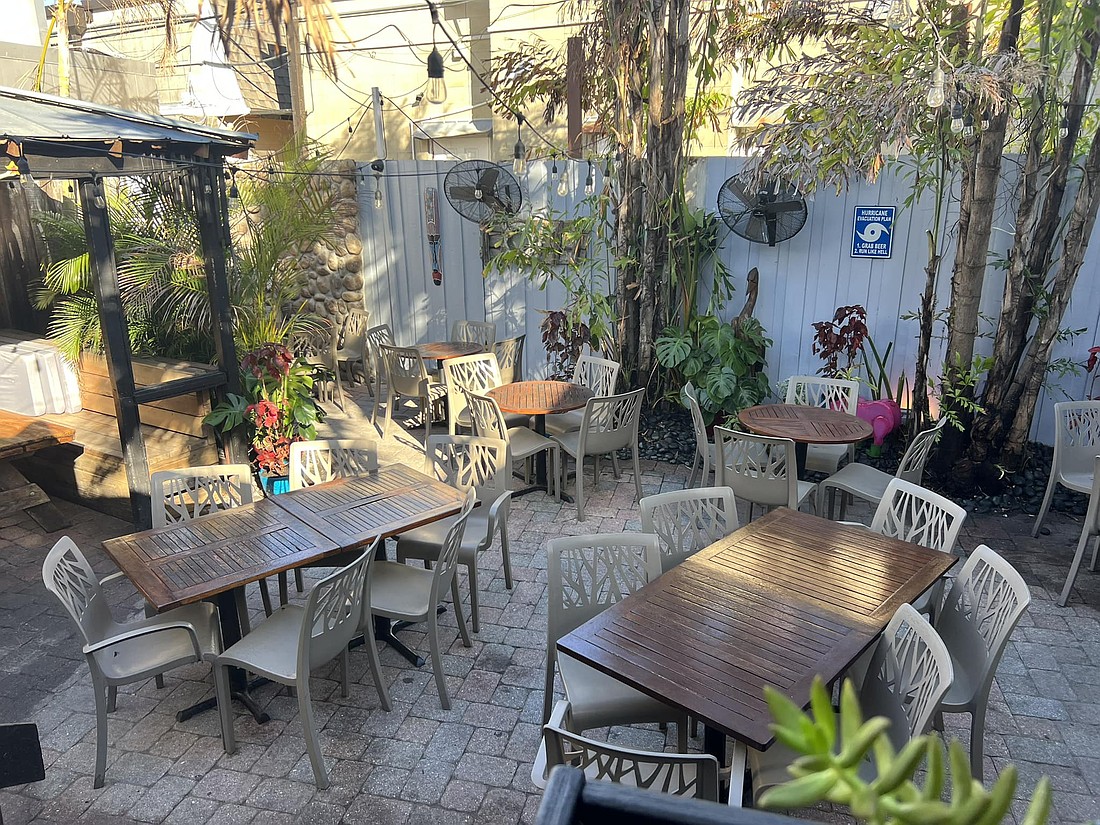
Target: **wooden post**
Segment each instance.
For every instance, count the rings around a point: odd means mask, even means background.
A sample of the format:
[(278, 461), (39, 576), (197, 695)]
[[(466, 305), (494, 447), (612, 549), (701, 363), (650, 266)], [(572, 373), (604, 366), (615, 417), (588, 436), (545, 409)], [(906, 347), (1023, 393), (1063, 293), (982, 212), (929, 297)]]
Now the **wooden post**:
[(570, 36), (567, 41), (567, 64), (566, 68), (567, 90), (567, 128), (569, 155), (574, 158), (582, 158), (582, 108), (581, 93), (584, 68), (583, 43), (579, 36)]
[(289, 69), (292, 125), (296, 138), (304, 137), (306, 128), (306, 116), (304, 100), (304, 88), (299, 25), (298, 20), (298, 5), (296, 0), (290, 0), (287, 4), (287, 64)]
[(139, 409), (135, 399), (135, 387), (131, 352), (126, 324), (122, 309), (115, 255), (102, 182), (94, 179), (81, 181), (80, 190), (86, 235), (90, 247), (93, 279), (109, 375), (113, 385), (115, 406), (124, 462), (130, 490), (130, 497), (134, 523), (142, 530), (151, 526), (150, 483), (147, 455), (140, 426)]
[[(190, 175), (193, 199), (204, 257), (208, 295), (218, 366), (225, 376), (225, 387), (217, 392), (242, 393), (238, 358), (233, 335), (233, 323), (227, 273), (227, 249), (230, 244), (224, 178), (216, 167), (193, 166)], [(239, 434), (233, 432), (224, 440), (230, 463), (247, 463), (247, 454)]]

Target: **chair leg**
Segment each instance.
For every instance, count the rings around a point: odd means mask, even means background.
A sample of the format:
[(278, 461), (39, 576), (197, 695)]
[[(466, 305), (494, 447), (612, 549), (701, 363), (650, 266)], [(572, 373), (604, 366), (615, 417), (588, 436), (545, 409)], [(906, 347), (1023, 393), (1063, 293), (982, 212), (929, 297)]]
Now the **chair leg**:
[(556, 662), (555, 657), (548, 657), (545, 676), (544, 691), (543, 724), (548, 723), (554, 699), (554, 686), (555, 666)]
[(349, 663), (349, 649), (345, 646), (341, 653), (340, 658), (341, 682), (341, 696), (346, 699), (349, 695), (349, 683), (348, 679)]
[[(145, 602), (144, 612), (146, 617), (148, 618), (156, 615), (156, 611), (152, 604), (148, 602)], [(155, 677), (155, 685), (157, 689), (164, 689), (164, 684), (163, 675), (158, 673)], [(114, 711), (114, 706), (112, 702), (109, 709), (110, 713)]]
[(442, 710), (451, 710), (451, 703), (447, 691), (442, 666), (439, 643), (439, 629), (435, 609), (430, 609), (428, 616), (430, 653), (433, 671), (441, 704)]
[(476, 556), (467, 567), (470, 596), (471, 628), (473, 633), (479, 633), (479, 606), (478, 591), (477, 568)]
[(1100, 535), (1098, 535), (1094, 541), (1093, 547), (1093, 551), (1090, 566), (1090, 572), (1096, 572), (1098, 559), (1098, 551), (1100, 551)]
[(426, 444), (431, 435), (432, 404), (430, 396), (420, 398), (420, 403), (425, 433), (425, 442)]
[(693, 488), (695, 485), (695, 478), (699, 467), (700, 459), (699, 451), (697, 451), (692, 465), (687, 484), (687, 488)]
[(288, 604), (289, 600), (288, 579), (286, 571), (285, 571), (278, 574), (280, 604), (284, 606)]
[(391, 391), (383, 406), (383, 418), (382, 433), (383, 439), (388, 437), (392, 422), (393, 409), (392, 409), (395, 399)]
[(594, 491), (598, 490), (598, 486), (600, 470), (599, 463), (600, 455), (592, 455), (593, 469), (593, 489)]
[(578, 455), (576, 458), (576, 475), (575, 496), (578, 521), (585, 521), (584, 510), (583, 471), (583, 456)]
[(228, 676), (228, 666), (219, 665), (215, 663), (213, 669), (215, 680), (215, 686), (224, 751), (228, 754), (232, 754), (236, 752), (235, 732), (233, 726), (232, 702)]
[(382, 707), (387, 712), (391, 710), (392, 706), (388, 688), (383, 680), (377, 646), (373, 636), (373, 616), (368, 614), (363, 626), (367, 629), (364, 634), (365, 646), (372, 677), (377, 689)]
[(640, 480), (640, 472), (639, 449), (636, 443), (632, 448), (632, 456), (635, 486), (636, 490), (636, 502), (640, 502), (642, 495), (642, 490)]
[(1058, 601), (1059, 606), (1065, 607), (1079, 570), (1090, 535), (1087, 527), (1082, 530), (1082, 534), (1076, 551), (1065, 583)]
[(511, 569), (509, 545), (506, 520), (502, 520), (500, 527), (500, 537), (502, 553), (504, 575), (507, 589), (512, 591), (513, 587), (513, 582)]
[(472, 644), (462, 611), (461, 600), (458, 586), (457, 575), (452, 577), (452, 583), (451, 588), (453, 605), (459, 631), (464, 647), (470, 648)]
[(612, 451), (611, 455), (611, 459), (613, 470), (613, 475), (616, 480), (620, 479), (621, 475), (621, 471), (619, 466), (619, 462), (617, 456), (617, 451)]
[(115, 713), (117, 706), (117, 686), (109, 686), (107, 689), (107, 713)]
[(972, 776), (982, 782), (983, 776), (985, 715), (988, 698), (986, 696), (983, 701), (978, 701), (971, 709), (970, 755)]
[(93, 687), (95, 699), (97, 727), (97, 737), (95, 770), (93, 788), (101, 788), (104, 784), (107, 750), (107, 715), (108, 711), (106, 696), (107, 687), (93, 670)]
[(1041, 507), (1032, 530), (1031, 535), (1034, 539), (1038, 536), (1041, 525), (1044, 519), (1052, 500), (1057, 481), (1055, 471), (1052, 469)]
[(329, 786), (329, 780), (323, 757), (317, 737), (315, 722), (310, 695), (309, 676), (308, 672), (303, 674), (297, 685), (297, 689), (299, 712), (308, 754), (312, 765), (316, 785), (319, 790), (326, 790)]

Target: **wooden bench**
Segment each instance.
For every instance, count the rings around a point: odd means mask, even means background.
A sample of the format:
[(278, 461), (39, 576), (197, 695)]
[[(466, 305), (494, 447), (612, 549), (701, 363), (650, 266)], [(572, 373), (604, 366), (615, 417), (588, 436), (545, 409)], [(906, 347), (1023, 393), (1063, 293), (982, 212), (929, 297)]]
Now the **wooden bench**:
[[(50, 493), (129, 521), (132, 517), (129, 501), (129, 488), (118, 430), (111, 384), (105, 359), (100, 355), (84, 354), (80, 366), (80, 380), (83, 410), (79, 413), (43, 416), (39, 419), (71, 428), (77, 433), (70, 444), (47, 448), (19, 462), (23, 472)], [(204, 391), (143, 405), (139, 407), (150, 473), (162, 470), (218, 463), (219, 456), (212, 429), (202, 423), (202, 419), (211, 409), (210, 393)], [(210, 365), (163, 359), (133, 358), (135, 380), (137, 387), (154, 385), (216, 370)]]
[(50, 502), (45, 492), (36, 484), (29, 482), (10, 462), (14, 459), (30, 455), (42, 450), (71, 442), (75, 434), (73, 429), (36, 418), (0, 410), (0, 518), (22, 510), (26, 512), (44, 529), (51, 532), (69, 526), (68, 522)]

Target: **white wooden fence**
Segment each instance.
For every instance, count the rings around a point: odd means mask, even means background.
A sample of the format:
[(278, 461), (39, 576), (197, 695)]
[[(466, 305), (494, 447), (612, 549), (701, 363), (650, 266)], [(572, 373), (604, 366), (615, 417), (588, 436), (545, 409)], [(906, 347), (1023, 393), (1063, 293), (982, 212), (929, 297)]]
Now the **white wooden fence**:
[[(917, 346), (917, 322), (902, 317), (915, 312), (924, 285), (927, 256), (926, 232), (934, 217), (930, 198), (904, 209), (911, 182), (901, 173), (887, 173), (874, 184), (860, 184), (843, 193), (819, 192), (808, 198), (809, 217), (803, 230), (792, 239), (773, 247), (750, 243), (728, 232), (720, 255), (734, 276), (739, 291), (722, 312), (728, 319), (741, 310), (746, 274), (754, 265), (760, 271), (760, 290), (755, 312), (775, 343), (767, 354), (768, 374), (775, 384), (792, 374), (816, 372), (821, 363), (811, 350), (814, 322), (831, 318), (836, 307), (859, 303), (866, 307), (871, 334), (880, 351), (893, 340), (890, 368), (894, 379), (904, 370), (911, 379)], [(546, 362), (539, 329), (543, 311), (561, 307), (565, 292), (555, 283), (542, 291), (518, 273), (484, 277), (479, 226), (458, 216), (443, 197), (443, 179), (452, 163), (428, 161), (390, 161), (382, 178), (383, 208), (373, 209), (375, 180), (364, 165), (360, 194), (366, 307), (379, 322), (389, 320), (399, 343), (407, 344), (446, 339), (452, 321), (466, 319), (495, 321), (499, 337), (527, 334), (525, 377), (545, 375)], [(1059, 345), (1054, 355), (1083, 362), (1100, 322), (1100, 241), (1093, 241), (1063, 326), (1088, 331)], [(897, 205), (892, 257), (886, 261), (850, 257), (855, 206)], [(709, 158), (695, 162), (690, 174), (696, 204), (714, 212), (721, 183), (741, 169), (743, 158)], [(422, 195), (428, 186), (438, 189), (444, 279), (440, 287), (432, 283)], [(1083, 374), (1058, 380), (1041, 398), (1033, 435), (1049, 444), (1053, 403), (1066, 397), (1083, 398), (1088, 378)], [(556, 181), (548, 181), (550, 164), (531, 164), (522, 184), (536, 212), (552, 197), (559, 211), (573, 202), (555, 194)], [(993, 268), (982, 297), (983, 332), (990, 334), (1000, 306), (1003, 278)], [(938, 308), (947, 306), (954, 249), (951, 234), (957, 211), (953, 202), (943, 219), (949, 235), (938, 290)], [(995, 227), (991, 259), (1004, 254), (1012, 238), (1011, 210), (1000, 209)], [(933, 349), (932, 366), (943, 362), (943, 325), (939, 323)], [(575, 163), (570, 174), (574, 193), (583, 186), (584, 167)], [(978, 347), (988, 350), (992, 340), (985, 338)], [(709, 296), (703, 288), (699, 299), (704, 304)]]

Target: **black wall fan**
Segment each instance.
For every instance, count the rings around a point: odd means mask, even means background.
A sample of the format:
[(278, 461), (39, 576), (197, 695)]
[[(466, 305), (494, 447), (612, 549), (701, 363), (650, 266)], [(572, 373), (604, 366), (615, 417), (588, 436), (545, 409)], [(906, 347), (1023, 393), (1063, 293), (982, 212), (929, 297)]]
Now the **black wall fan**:
[(721, 217), (733, 232), (751, 242), (774, 246), (795, 236), (806, 223), (807, 209), (805, 200), (793, 184), (775, 176), (759, 176), (745, 171), (726, 180), (718, 193), (718, 207)]
[(521, 187), (512, 173), (500, 165), (484, 160), (467, 160), (458, 163), (447, 172), (444, 181), (444, 193), (449, 203), (461, 216), (482, 226), (487, 225), (492, 218), (501, 214), (513, 215), (521, 208), (523, 197)]

